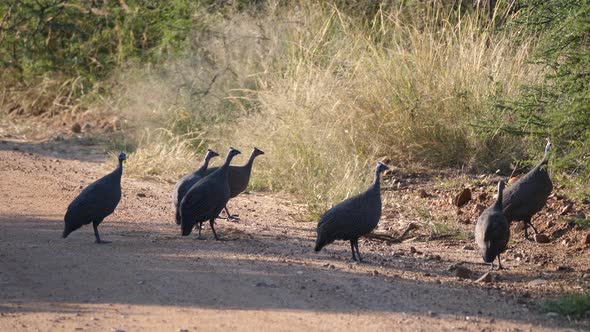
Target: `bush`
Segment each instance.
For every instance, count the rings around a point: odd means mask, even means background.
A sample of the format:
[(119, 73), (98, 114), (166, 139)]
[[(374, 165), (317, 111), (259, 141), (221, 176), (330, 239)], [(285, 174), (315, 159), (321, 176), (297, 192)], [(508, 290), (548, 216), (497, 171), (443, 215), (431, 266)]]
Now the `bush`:
[[(528, 35), (537, 36), (539, 41), (536, 47), (531, 61), (543, 67), (545, 73), (544, 80), (526, 85), (516, 100), (500, 105), (503, 110), (516, 114), (510, 125), (505, 128), (510, 132), (534, 140), (541, 137), (550, 137), (555, 147), (555, 155), (552, 167), (566, 184), (577, 193), (590, 197), (590, 70), (590, 11), (589, 1), (565, 0), (552, 0), (550, 1), (523, 1), (520, 5), (520, 11), (513, 23), (519, 29), (524, 28)], [(542, 151), (541, 144), (532, 144), (532, 148), (538, 151)]]

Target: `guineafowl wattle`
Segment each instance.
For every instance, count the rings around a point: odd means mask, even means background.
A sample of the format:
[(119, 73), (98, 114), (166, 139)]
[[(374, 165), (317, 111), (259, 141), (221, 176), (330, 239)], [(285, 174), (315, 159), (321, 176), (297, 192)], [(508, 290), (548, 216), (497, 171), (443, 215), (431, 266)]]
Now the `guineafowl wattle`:
[(498, 182), (498, 196), (494, 204), (483, 211), (479, 217), (475, 229), (475, 240), (480, 249), (484, 262), (491, 264), (491, 269), (493, 269), (493, 261), (498, 257), (498, 268), (502, 269), (500, 254), (505, 251), (510, 237), (510, 231), (509, 224), (502, 211), (502, 204), (504, 185), (504, 181)]
[(65, 238), (71, 233), (84, 225), (92, 223), (96, 240), (96, 243), (110, 243), (110, 241), (101, 240), (97, 228), (100, 223), (115, 210), (121, 198), (121, 179), (123, 167), (123, 161), (127, 159), (125, 153), (121, 152), (118, 157), (118, 167), (112, 172), (89, 185), (69, 204), (64, 218), (65, 226), (62, 237)]
[(384, 171), (390, 169), (384, 164), (379, 161), (375, 170), (374, 181), (367, 191), (347, 199), (328, 210), (320, 219), (317, 228), (317, 237), (314, 251), (318, 252), (325, 246), (336, 240), (345, 240), (350, 241), (352, 253), (352, 260), (362, 261), (358, 245), (358, 238), (371, 232), (378, 224), (381, 214), (380, 174)]
[(203, 163), (201, 167), (194, 172), (186, 175), (178, 181), (174, 188), (173, 195), (173, 203), (176, 211), (175, 216), (176, 223), (180, 226), (180, 214), (179, 205), (185, 195), (192, 186), (206, 175), (207, 168), (210, 160), (214, 157), (219, 156), (219, 154), (212, 150), (208, 149), (205, 155)]
[(503, 208), (503, 212), (508, 222), (517, 221), (523, 221), (525, 225), (524, 232), (526, 238), (528, 238), (528, 226), (532, 228), (536, 235), (537, 231), (531, 222), (532, 217), (544, 207), (553, 188), (552, 183), (546, 168), (541, 167), (547, 163), (549, 150), (552, 144), (548, 142), (545, 148), (545, 153), (543, 159), (530, 171), (513, 184), (508, 187), (504, 192), (502, 204)]
[[(247, 163), (242, 166), (230, 166), (228, 173), (228, 181), (230, 188), (230, 198), (234, 198), (241, 193), (247, 188), (250, 179), (253, 163), (255, 158), (260, 155), (264, 155), (263, 151), (255, 147), (252, 152)], [(237, 219), (237, 216), (230, 214), (226, 205), (224, 208), (228, 219)], [(218, 169), (218, 167), (214, 167), (207, 170), (207, 174), (210, 174)]]
[(228, 171), (230, 162), (234, 156), (240, 154), (240, 151), (230, 148), (224, 164), (214, 172), (206, 176), (193, 185), (185, 195), (180, 204), (181, 226), (182, 235), (185, 236), (189, 235), (196, 224), (199, 224), (199, 239), (201, 230), (200, 224), (205, 221), (209, 220), (215, 239), (219, 240), (214, 227), (214, 222), (230, 198), (230, 190), (228, 182)]

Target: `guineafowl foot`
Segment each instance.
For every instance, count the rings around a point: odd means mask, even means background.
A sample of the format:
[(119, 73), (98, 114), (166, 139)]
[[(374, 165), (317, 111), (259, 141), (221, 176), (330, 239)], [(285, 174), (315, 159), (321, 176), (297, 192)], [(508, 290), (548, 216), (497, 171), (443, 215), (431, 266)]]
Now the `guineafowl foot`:
[(101, 244), (108, 244), (113, 242), (111, 241), (104, 240), (98, 239), (94, 241), (96, 242), (94, 243)]
[(195, 240), (206, 240), (207, 238), (201, 235), (197, 235), (199, 236), (195, 236), (194, 239)]

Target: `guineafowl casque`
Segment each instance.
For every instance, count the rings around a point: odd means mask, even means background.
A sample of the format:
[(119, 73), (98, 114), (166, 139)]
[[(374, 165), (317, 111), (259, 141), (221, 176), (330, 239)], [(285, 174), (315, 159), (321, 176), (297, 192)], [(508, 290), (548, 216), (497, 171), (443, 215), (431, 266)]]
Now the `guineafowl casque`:
[(230, 197), (230, 190), (228, 182), (228, 171), (230, 162), (234, 156), (240, 154), (240, 151), (230, 148), (224, 164), (214, 172), (200, 180), (191, 187), (182, 200), (180, 204), (181, 224), (182, 235), (186, 236), (190, 234), (193, 227), (199, 223), (199, 238), (201, 238), (201, 224), (205, 221), (209, 220), (212, 231), (216, 240), (219, 240), (214, 227), (214, 221), (227, 203)]
[[(241, 193), (247, 188), (250, 179), (253, 163), (255, 158), (260, 155), (264, 155), (264, 152), (258, 148), (254, 147), (248, 161), (245, 165), (241, 166), (230, 166), (228, 174), (228, 180), (230, 188), (230, 198), (234, 198)], [(230, 214), (226, 205), (224, 208), (228, 219), (237, 219), (237, 216)], [(210, 174), (218, 169), (218, 167), (214, 167), (207, 170), (207, 174)]]
[(502, 204), (504, 185), (504, 181), (499, 181), (498, 186), (498, 195), (494, 204), (483, 211), (479, 217), (475, 229), (475, 240), (480, 249), (484, 262), (491, 264), (491, 270), (494, 267), (493, 262), (497, 256), (498, 260), (498, 269), (502, 269), (500, 254), (505, 251), (510, 237), (510, 229), (509, 224), (502, 211)]
[(547, 164), (549, 151), (551, 146), (549, 141), (545, 148), (544, 157), (534, 168), (505, 190), (502, 203), (504, 214), (509, 223), (513, 221), (523, 221), (525, 225), (524, 232), (525, 238), (528, 238), (528, 226), (532, 228), (536, 235), (537, 231), (531, 222), (532, 217), (544, 207), (553, 188), (547, 169), (541, 166)]
[(320, 219), (317, 228), (317, 237), (314, 251), (318, 252), (325, 246), (336, 240), (346, 240), (350, 241), (352, 253), (352, 259), (362, 261), (358, 245), (358, 239), (363, 235), (370, 233), (378, 224), (381, 214), (380, 174), (389, 169), (385, 164), (378, 162), (375, 170), (374, 181), (367, 191), (347, 199), (328, 210)]
[(208, 149), (205, 155), (203, 163), (201, 167), (194, 172), (186, 175), (178, 181), (174, 188), (173, 195), (173, 201), (176, 213), (175, 214), (175, 219), (177, 224), (180, 225), (180, 214), (179, 205), (185, 195), (192, 186), (206, 175), (207, 169), (210, 159), (220, 155), (212, 150)]
[(122, 151), (118, 157), (118, 167), (112, 172), (89, 185), (72, 201), (68, 207), (64, 218), (65, 226), (62, 237), (65, 238), (71, 233), (84, 225), (92, 223), (96, 240), (95, 242), (101, 244), (106, 243), (110, 243), (110, 241), (101, 240), (98, 230), (98, 225), (115, 210), (121, 198), (121, 179), (123, 168), (123, 163), (126, 159), (126, 154)]

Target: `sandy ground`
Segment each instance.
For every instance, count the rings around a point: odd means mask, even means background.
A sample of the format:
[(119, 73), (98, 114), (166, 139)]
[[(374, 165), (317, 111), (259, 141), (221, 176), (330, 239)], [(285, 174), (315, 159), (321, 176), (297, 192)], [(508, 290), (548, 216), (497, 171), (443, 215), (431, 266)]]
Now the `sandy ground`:
[[(158, 331), (253, 330), (272, 331), (311, 330), (439, 331), (454, 330), (481, 331), (546, 331), (583, 329), (589, 325), (539, 311), (537, 304), (543, 297), (588, 289), (588, 246), (561, 244), (561, 238), (544, 245), (521, 240), (523, 234), (515, 234), (505, 264), (508, 270), (493, 273), (494, 281), (490, 283), (474, 282), (486, 269), (469, 239), (426, 239), (418, 235), (396, 244), (366, 239), (359, 245), (367, 263), (351, 263), (348, 243), (335, 243), (318, 254), (312, 252), (316, 222), (302, 222), (297, 215), (298, 207), (287, 197), (275, 194), (257, 193), (244, 194), (230, 202), (230, 211), (240, 214), (240, 223), (219, 220), (217, 229), (228, 241), (214, 241), (207, 226), (204, 241), (182, 236), (173, 218), (170, 200), (172, 186), (123, 177), (123, 198), (114, 214), (107, 218), (100, 227), (102, 237), (113, 242), (105, 245), (95, 245), (91, 226), (86, 226), (62, 240), (63, 218), (66, 207), (82, 188), (114, 167), (96, 147), (64, 142), (57, 144), (0, 140), (0, 331)], [(398, 191), (386, 197), (386, 207), (380, 230), (398, 227), (400, 202), (410, 199), (424, 206), (446, 203), (443, 192), (428, 198), (416, 198), (409, 192)], [(448, 267), (460, 263), (473, 271), (473, 277), (459, 279)], [(584, 231), (572, 229), (571, 241), (578, 241)]]

